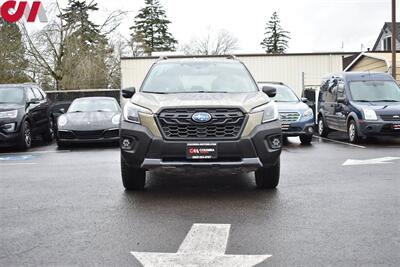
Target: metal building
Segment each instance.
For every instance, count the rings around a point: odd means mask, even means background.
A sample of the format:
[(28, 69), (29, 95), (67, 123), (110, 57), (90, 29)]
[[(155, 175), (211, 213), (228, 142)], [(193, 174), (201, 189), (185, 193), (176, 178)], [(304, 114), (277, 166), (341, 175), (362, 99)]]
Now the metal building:
[[(294, 89), (296, 93), (300, 96), (303, 88), (314, 87), (319, 87), (322, 78), (330, 73), (343, 71), (347, 63), (345, 62), (351, 62), (354, 57), (355, 53), (299, 53), (295, 54), (270, 55), (264, 54), (252, 54), (236, 55), (240, 60), (245, 63), (257, 81), (277, 81), (285, 83)], [(159, 57), (138, 57), (136, 58), (121, 58), (122, 82), (122, 88), (131, 87), (139, 88), (147, 72), (151, 66)], [(174, 56), (170, 58), (185, 58), (194, 56)], [(203, 56), (195, 56), (198, 57), (205, 57)]]

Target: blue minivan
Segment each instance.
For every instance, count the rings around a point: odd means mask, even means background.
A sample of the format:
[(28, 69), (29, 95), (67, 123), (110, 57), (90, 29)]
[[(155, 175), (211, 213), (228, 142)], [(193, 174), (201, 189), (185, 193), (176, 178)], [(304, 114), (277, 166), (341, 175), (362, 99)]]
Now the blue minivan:
[(389, 74), (383, 73), (372, 73), (349, 72), (332, 75), (323, 80), (320, 90), (318, 108), (318, 131), (321, 137), (325, 137), (332, 130), (347, 132), (350, 143), (357, 143), (364, 138), (372, 136), (400, 136), (400, 89), (398, 84)]
[(259, 87), (271, 87), (276, 89), (276, 96), (271, 98), (277, 103), (281, 122), (282, 124), (282, 131), (283, 137), (299, 137), (302, 144), (311, 144), (314, 132), (314, 127), (315, 123), (313, 110), (306, 104), (303, 102), (307, 102), (306, 98), (299, 99), (292, 89), (283, 83), (277, 82), (259, 82)]

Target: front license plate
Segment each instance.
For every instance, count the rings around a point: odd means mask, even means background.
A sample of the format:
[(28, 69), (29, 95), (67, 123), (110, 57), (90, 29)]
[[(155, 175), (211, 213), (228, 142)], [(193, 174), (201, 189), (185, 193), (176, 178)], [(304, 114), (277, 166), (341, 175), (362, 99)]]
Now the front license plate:
[(393, 127), (393, 130), (399, 130), (400, 132), (400, 124), (395, 124), (391, 127)]
[(188, 144), (186, 154), (188, 159), (198, 160), (207, 159), (217, 159), (218, 156), (217, 151), (217, 145), (215, 144)]

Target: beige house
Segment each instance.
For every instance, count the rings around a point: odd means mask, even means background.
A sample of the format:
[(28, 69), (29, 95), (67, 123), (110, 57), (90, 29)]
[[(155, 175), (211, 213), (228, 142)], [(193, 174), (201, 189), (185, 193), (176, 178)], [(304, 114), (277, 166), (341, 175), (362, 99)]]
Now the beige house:
[[(352, 71), (357, 72), (355, 71), (368, 72), (378, 72), (391, 73), (392, 69), (392, 54), (389, 52), (374, 52), (370, 53), (366, 52), (367, 53), (361, 53), (344, 71)], [(397, 75), (396, 80), (400, 83), (400, 53), (397, 53), (397, 58), (396, 62), (397, 68)]]

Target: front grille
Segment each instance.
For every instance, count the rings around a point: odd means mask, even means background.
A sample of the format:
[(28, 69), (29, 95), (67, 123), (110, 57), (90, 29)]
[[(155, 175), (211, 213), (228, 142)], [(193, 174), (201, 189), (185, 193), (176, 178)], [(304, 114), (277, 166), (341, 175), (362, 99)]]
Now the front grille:
[(296, 112), (280, 112), (280, 119), (283, 124), (289, 124), (297, 122), (300, 118), (300, 114)]
[(400, 122), (400, 114), (396, 114), (398, 115), (381, 115), (382, 120), (387, 121), (393, 121)]
[(104, 134), (104, 138), (114, 138), (119, 137), (119, 129), (113, 129), (111, 130), (107, 130)]
[(69, 131), (58, 131), (58, 137), (61, 139), (75, 139), (75, 137), (73, 133)]
[(77, 139), (97, 139), (102, 138), (104, 130), (97, 130), (95, 131), (73, 131), (73, 132)]
[[(165, 109), (157, 116), (157, 120), (164, 137), (168, 139), (192, 139), (190, 140), (217, 138), (218, 139), (237, 139), (242, 131), (246, 117), (244, 113), (240, 109), (234, 108), (181, 108), (177, 109)], [(198, 123), (192, 120), (192, 115), (199, 112), (208, 112), (211, 116), (211, 120), (206, 123)]]

